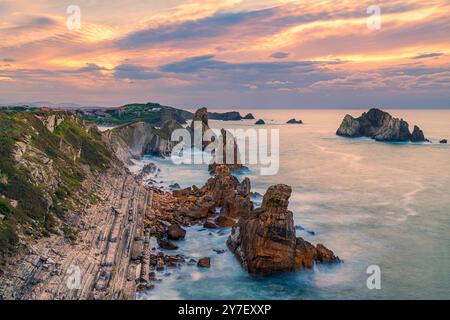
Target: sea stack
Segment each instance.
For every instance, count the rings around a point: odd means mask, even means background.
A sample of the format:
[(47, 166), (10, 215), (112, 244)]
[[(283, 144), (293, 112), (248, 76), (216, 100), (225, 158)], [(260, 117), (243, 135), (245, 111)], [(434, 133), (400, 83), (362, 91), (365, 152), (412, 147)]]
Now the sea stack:
[(341, 261), (331, 250), (320, 244), (315, 246), (301, 238), (296, 236), (292, 212), (287, 209), (292, 190), (288, 185), (279, 184), (270, 187), (264, 196), (261, 208), (256, 209), (247, 215), (242, 216), (237, 224), (232, 228), (232, 232), (228, 239), (227, 244), (229, 248), (247, 271), (252, 274), (265, 275), (292, 271), (302, 268), (312, 268), (315, 262), (322, 263), (332, 263)]
[(396, 142), (404, 142), (408, 141), (415, 142), (423, 142), (428, 141), (425, 137), (423, 131), (417, 126), (414, 127), (413, 133), (410, 132), (408, 123), (402, 119), (394, 118), (390, 114), (379, 109), (374, 108), (363, 114), (358, 118), (354, 118), (350, 115), (346, 115), (336, 133), (337, 135), (347, 137), (368, 137), (377, 141)]

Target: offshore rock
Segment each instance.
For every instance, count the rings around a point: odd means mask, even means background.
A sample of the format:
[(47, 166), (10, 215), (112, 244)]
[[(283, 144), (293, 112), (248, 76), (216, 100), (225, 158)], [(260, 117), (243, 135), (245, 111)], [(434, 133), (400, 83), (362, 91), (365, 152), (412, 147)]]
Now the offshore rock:
[(288, 122), (287, 120), (287, 124), (303, 124), (303, 121), (301, 120), (296, 120), (294, 117), (292, 120), (291, 118)]
[(331, 251), (321, 245), (315, 246), (301, 238), (296, 238), (292, 212), (287, 209), (292, 190), (289, 186), (281, 184), (269, 187), (263, 199), (262, 207), (254, 210), (249, 214), (241, 217), (238, 223), (232, 228), (232, 232), (226, 244), (247, 271), (253, 274), (267, 275), (282, 272), (293, 271), (300, 268), (312, 268), (315, 262), (324, 263), (331, 263), (341, 261)]
[(422, 142), (427, 141), (423, 133), (416, 125), (413, 132), (411, 135), (409, 128), (409, 124), (402, 119), (394, 118), (388, 113), (378, 109), (370, 109), (367, 113), (363, 113), (359, 118), (354, 118), (350, 115), (346, 115), (336, 133), (337, 135), (347, 137), (369, 137), (378, 141), (394, 142), (396, 141), (401, 142), (405, 141), (418, 142)]

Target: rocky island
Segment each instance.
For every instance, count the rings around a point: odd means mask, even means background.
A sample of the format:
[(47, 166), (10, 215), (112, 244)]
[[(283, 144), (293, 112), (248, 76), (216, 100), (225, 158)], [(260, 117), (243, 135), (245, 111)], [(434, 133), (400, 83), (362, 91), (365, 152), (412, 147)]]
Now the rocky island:
[(410, 132), (408, 123), (402, 119), (394, 118), (390, 114), (379, 109), (370, 109), (368, 112), (364, 113), (359, 117), (355, 118), (350, 115), (345, 116), (336, 134), (340, 136), (353, 138), (358, 137), (368, 137), (377, 141), (396, 142), (404, 142), (408, 141), (413, 142), (424, 142), (428, 141), (425, 137), (423, 131), (418, 126), (414, 126), (413, 133)]

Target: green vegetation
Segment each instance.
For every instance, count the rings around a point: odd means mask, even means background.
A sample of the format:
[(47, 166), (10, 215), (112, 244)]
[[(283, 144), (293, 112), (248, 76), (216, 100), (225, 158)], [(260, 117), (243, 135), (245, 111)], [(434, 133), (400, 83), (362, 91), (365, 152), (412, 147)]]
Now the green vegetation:
[(87, 132), (80, 124), (70, 120), (64, 120), (59, 126), (55, 128), (54, 135), (55, 135), (63, 139), (78, 150), (81, 150), (80, 157), (80, 162), (87, 165), (97, 170), (104, 170), (108, 167), (112, 157), (110, 152), (101, 141), (101, 134), (96, 129), (92, 129)]
[[(88, 168), (94, 172), (104, 171), (115, 158), (112, 153), (101, 140), (101, 133), (94, 129), (87, 129), (83, 124), (82, 120), (67, 112), (30, 110), (13, 112), (9, 109), (7, 113), (0, 110), (0, 262), (16, 249), (18, 239), (17, 235), (20, 230), (33, 237), (49, 236), (60, 228), (68, 240), (74, 240), (76, 236), (74, 231), (64, 222), (67, 200), (82, 192), (81, 185), (89, 171), (83, 168)], [(51, 116), (56, 115), (64, 120), (53, 132), (49, 131), (39, 118)], [(31, 171), (38, 171), (43, 176), (53, 181), (58, 181), (58, 185), (39, 183), (32, 176)], [(15, 157), (18, 143), (27, 147), (25, 153), (21, 155), (22, 160), (20, 164)], [(12, 201), (16, 201), (17, 205), (11, 206)], [(25, 229), (20, 226), (30, 226)], [(48, 198), (53, 199), (50, 204)]]
[(162, 125), (167, 121), (173, 119), (180, 123), (185, 123), (186, 119), (192, 118), (192, 114), (190, 112), (175, 108), (161, 105), (157, 103), (149, 103), (145, 104), (130, 104), (119, 108), (97, 109), (88, 109), (78, 110), (77, 112), (81, 114), (84, 120), (88, 122), (92, 122), (101, 125), (121, 125), (136, 121), (142, 121), (158, 126)]

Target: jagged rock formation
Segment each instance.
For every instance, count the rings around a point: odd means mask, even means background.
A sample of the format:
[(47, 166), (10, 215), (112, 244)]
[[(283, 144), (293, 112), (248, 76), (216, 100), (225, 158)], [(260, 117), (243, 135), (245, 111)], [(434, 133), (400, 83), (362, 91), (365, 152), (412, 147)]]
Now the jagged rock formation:
[(131, 159), (141, 159), (143, 155), (148, 154), (154, 155), (162, 157), (170, 156), (172, 149), (176, 143), (170, 141), (170, 138), (173, 131), (182, 127), (177, 122), (173, 121), (168, 121), (160, 130), (145, 122), (136, 122), (124, 125), (105, 132), (104, 137), (105, 141), (112, 146), (118, 158), (123, 162), (127, 164), (132, 164)]
[(292, 120), (291, 118), (288, 122), (287, 120), (287, 124), (303, 124), (303, 121), (301, 120), (296, 120), (294, 117)]
[(402, 119), (394, 118), (388, 113), (378, 109), (371, 109), (358, 118), (354, 118), (350, 115), (346, 115), (343, 120), (341, 125), (337, 131), (336, 135), (347, 137), (369, 137), (378, 141), (386, 141), (391, 142), (400, 141), (422, 142), (427, 141), (422, 131), (417, 127), (416, 125), (412, 134), (410, 132), (408, 123)]
[[(225, 129), (221, 129), (221, 135), (214, 135), (210, 141), (202, 141), (202, 148), (206, 148), (212, 141), (217, 141), (214, 139), (221, 139), (222, 145), (222, 150), (215, 150), (213, 159), (211, 163), (208, 167), (209, 173), (214, 174), (217, 166), (225, 164), (233, 171), (241, 170), (245, 168), (242, 164), (239, 163), (240, 157), (236, 139), (232, 136), (230, 132), (226, 131)], [(201, 108), (196, 111), (194, 115), (193, 120), (189, 128), (191, 133), (192, 141), (193, 146), (194, 144), (194, 130), (196, 122), (201, 124), (202, 128), (202, 136), (210, 129), (208, 121), (209, 114), (206, 108)], [(234, 144), (233, 149), (233, 159), (227, 159), (226, 154), (229, 147), (229, 142), (231, 142)]]
[[(221, 129), (221, 135), (216, 139), (222, 139), (222, 148), (221, 152), (217, 150), (215, 152), (213, 161), (208, 167), (209, 173), (214, 174), (217, 167), (224, 164), (229, 167), (232, 172), (235, 172), (247, 168), (241, 163), (240, 159), (240, 155), (236, 139), (232, 134), (224, 129)], [(227, 158), (227, 152), (229, 147), (229, 143), (233, 143), (232, 155), (232, 159)]]
[(341, 261), (332, 252), (321, 244), (314, 246), (300, 237), (296, 238), (292, 212), (288, 210), (288, 201), (292, 191), (288, 185), (274, 185), (269, 188), (264, 196), (261, 208), (254, 210), (250, 213), (241, 217), (239, 221), (233, 228), (227, 244), (230, 249), (248, 272), (254, 274), (267, 275), (282, 272), (293, 271), (302, 267), (307, 268), (312, 268), (315, 262), (330, 263)]
[(179, 190), (175, 190), (173, 194), (177, 200), (170, 211), (178, 211), (183, 215), (191, 219), (206, 219), (216, 217), (216, 208), (221, 208), (219, 219), (214, 222), (210, 220), (206, 220), (208, 226), (212, 228), (219, 226), (229, 226), (234, 225), (235, 220), (231, 220), (247, 214), (254, 208), (250, 198), (250, 180), (247, 178), (240, 183), (237, 178), (232, 175), (229, 166), (223, 165), (217, 167), (214, 177), (210, 178), (202, 188), (190, 188)]

